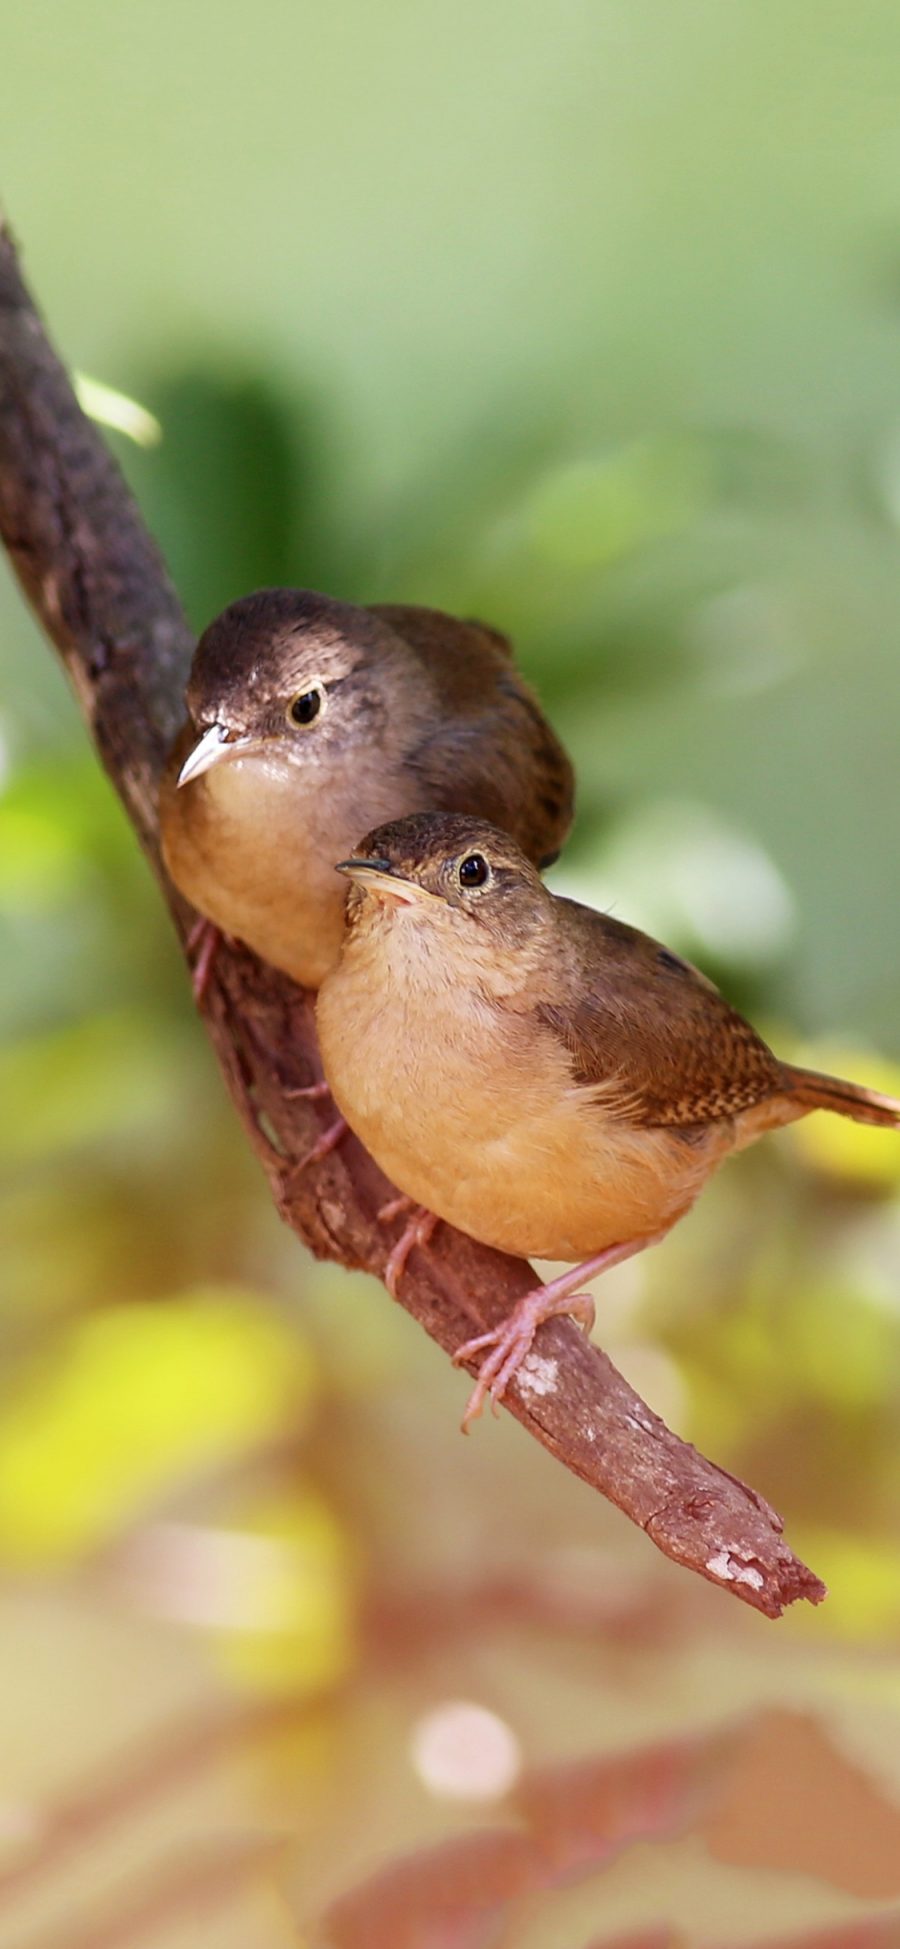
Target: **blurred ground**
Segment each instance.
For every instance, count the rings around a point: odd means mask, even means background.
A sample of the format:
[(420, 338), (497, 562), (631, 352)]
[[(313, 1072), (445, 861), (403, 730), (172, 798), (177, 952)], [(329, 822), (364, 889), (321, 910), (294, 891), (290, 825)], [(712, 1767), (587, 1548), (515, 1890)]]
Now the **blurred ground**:
[[(11, 1949), (221, 1948), (598, 1949), (603, 1942), (716, 1944), (900, 1942), (899, 1149), (888, 1137), (816, 1120), (736, 1162), (662, 1251), (602, 1281), (598, 1333), (651, 1403), (784, 1511), (790, 1539), (832, 1587), (826, 1608), (767, 1624), (679, 1573), (503, 1420), (457, 1436), (466, 1384), (374, 1284), (311, 1265), (277, 1222), (227, 1109), (163, 915), (54, 668), (8, 577), (0, 587), (0, 1228), (0, 1941)], [(213, 8), (39, 0), (3, 23), (4, 194), (37, 292), (67, 357), (156, 416), (158, 444), (111, 435), (198, 624), (253, 584), (299, 580), (352, 597), (439, 602), (507, 628), (580, 764), (579, 827), (555, 881), (661, 933), (717, 976), (787, 1052), (900, 1089), (900, 655), (900, 15), (888, 4), (563, 1), (551, 14), (490, 5)]]

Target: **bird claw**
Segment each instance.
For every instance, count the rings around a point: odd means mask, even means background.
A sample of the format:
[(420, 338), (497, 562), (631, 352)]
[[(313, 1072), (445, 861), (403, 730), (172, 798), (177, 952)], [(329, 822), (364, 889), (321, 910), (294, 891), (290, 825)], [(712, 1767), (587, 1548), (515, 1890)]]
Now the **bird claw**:
[(378, 1223), (387, 1225), (406, 1212), (416, 1209), (421, 1210), (421, 1207), (416, 1207), (414, 1200), (405, 1194), (401, 1194), (387, 1202), (379, 1208), (376, 1215)]
[(589, 1334), (596, 1318), (594, 1303), (588, 1294), (547, 1295), (548, 1288), (538, 1288), (519, 1300), (507, 1318), (496, 1327), (462, 1344), (453, 1355), (454, 1365), (462, 1365), (490, 1348), (482, 1362), (461, 1423), (462, 1432), (467, 1433), (471, 1422), (479, 1417), (489, 1394), (495, 1416), (511, 1381), (529, 1354), (538, 1328), (545, 1320), (561, 1315), (572, 1315)]
[[(383, 1275), (384, 1283), (392, 1298), (399, 1300), (399, 1283), (410, 1253), (414, 1247), (423, 1247), (428, 1244), (438, 1222), (437, 1215), (420, 1207), (414, 1207), (415, 1214), (406, 1226), (389, 1254)], [(394, 1216), (412, 1201), (392, 1200)], [(379, 1214), (379, 1219), (392, 1208), (386, 1205)]]
[(344, 1117), (340, 1116), (326, 1128), (310, 1149), (295, 1165), (291, 1173), (292, 1177), (298, 1176), (308, 1168), (328, 1155), (341, 1143), (348, 1131), (349, 1125)]
[(324, 1078), (312, 1084), (283, 1090), (284, 1095), (287, 1100), (296, 1100), (321, 1101), (331, 1096), (330, 1086)]
[[(293, 1168), (292, 1176), (298, 1175), (331, 1153), (343, 1139), (349, 1127), (345, 1118), (339, 1113), (332, 1123), (328, 1125), (310, 1149)], [(331, 1098), (331, 1088), (324, 1078), (308, 1085), (284, 1090), (285, 1099), (292, 1101), (302, 1100), (317, 1102)]]
[(216, 956), (224, 936), (215, 924), (201, 915), (191, 929), (184, 947), (191, 967), (191, 983), (195, 1003), (199, 1005), (207, 993)]

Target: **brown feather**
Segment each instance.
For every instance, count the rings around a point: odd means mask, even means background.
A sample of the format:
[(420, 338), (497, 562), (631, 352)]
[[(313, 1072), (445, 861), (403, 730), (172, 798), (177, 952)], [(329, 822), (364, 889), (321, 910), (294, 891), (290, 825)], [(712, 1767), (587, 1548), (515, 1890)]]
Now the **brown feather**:
[(547, 970), (549, 994), (536, 1005), (540, 1018), (554, 1029), (571, 1056), (574, 1078), (583, 1085), (608, 1084), (618, 1076), (623, 1086), (622, 1114), (637, 1125), (682, 1127), (730, 1119), (785, 1090), (783, 1067), (761, 1038), (700, 972), (649, 936), (606, 915), (568, 901), (557, 903), (568, 911), (556, 937), (563, 948), (559, 962)]
[(786, 1084), (803, 1111), (818, 1109), (831, 1110), (859, 1122), (884, 1127), (896, 1127), (900, 1122), (900, 1100), (843, 1079), (785, 1064), (784, 1073)]
[(434, 688), (436, 710), (423, 736), (407, 753), (407, 765), (427, 785), (422, 808), (467, 813), (477, 804), (479, 816), (511, 831), (526, 855), (544, 868), (558, 856), (574, 814), (574, 775), (570, 761), (543, 714), (537, 699), (516, 668), (510, 641), (489, 626), (425, 608), (375, 604), (368, 613), (385, 620), (419, 658)]

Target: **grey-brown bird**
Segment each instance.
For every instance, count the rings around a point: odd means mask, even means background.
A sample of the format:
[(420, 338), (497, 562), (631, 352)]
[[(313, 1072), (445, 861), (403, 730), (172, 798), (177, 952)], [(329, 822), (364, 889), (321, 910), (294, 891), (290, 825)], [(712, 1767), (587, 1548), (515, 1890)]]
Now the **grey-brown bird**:
[[(343, 956), (321, 987), (317, 1009), (321, 1054), (336, 1104), (391, 1180), (417, 1205), (485, 1243), (521, 1256), (580, 1263), (519, 1301), (503, 1325), (459, 1348), (458, 1360), (484, 1355), (464, 1427), (491, 1392), (496, 1404), (524, 1357), (542, 1320), (568, 1310), (589, 1323), (594, 1311), (578, 1285), (663, 1237), (692, 1204), (718, 1164), (765, 1133), (821, 1107), (866, 1123), (898, 1127), (900, 1100), (782, 1062), (701, 973), (663, 945), (619, 921), (552, 893), (512, 840), (488, 823), (454, 815), (406, 817), (372, 832), (338, 869), (351, 880)], [(423, 1236), (415, 1221), (405, 1236), (406, 1249)]]
[(238, 938), (305, 987), (316, 988), (337, 957), (342, 939), (345, 888), (333, 869), (366, 828), (423, 808), (480, 813), (511, 832), (531, 860), (545, 865), (559, 852), (572, 820), (573, 776), (568, 759), (515, 665), (507, 639), (485, 625), (424, 608), (383, 605), (362, 608), (305, 590), (269, 588), (235, 602), (211, 623), (198, 642), (186, 696), (189, 718), (173, 750), (162, 787), (160, 812), (164, 857), (175, 884), (216, 928)]

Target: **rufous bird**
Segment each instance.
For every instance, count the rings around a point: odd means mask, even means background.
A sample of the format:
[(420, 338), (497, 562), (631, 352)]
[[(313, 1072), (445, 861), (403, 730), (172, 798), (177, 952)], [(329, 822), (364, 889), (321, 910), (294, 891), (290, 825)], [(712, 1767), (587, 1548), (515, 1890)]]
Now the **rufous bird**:
[(343, 932), (344, 888), (333, 869), (366, 828), (418, 810), (442, 809), (485, 816), (511, 832), (530, 859), (544, 866), (557, 855), (573, 820), (573, 773), (567, 757), (515, 665), (509, 642), (492, 628), (425, 608), (384, 605), (360, 607), (305, 590), (277, 587), (235, 601), (210, 624), (198, 642), (186, 694), (188, 719), (174, 747), (161, 790), (161, 830), (165, 863), (176, 885), (215, 928), (239, 939), (306, 988), (316, 989), (338, 956)]
[[(900, 1123), (900, 1100), (781, 1061), (702, 973), (657, 941), (620, 921), (550, 891), (512, 838), (482, 819), (435, 812), (394, 821), (371, 832), (338, 867), (350, 884), (343, 954), (320, 988), (317, 1012), (321, 1056), (336, 1104), (386, 1174), (432, 1220), (414, 1219), (404, 1235), (404, 1250), (423, 1240), (435, 1215), (490, 1246), (524, 1257), (579, 1263), (521, 1299), (503, 1324), (459, 1347), (458, 1361), (483, 1356), (463, 1426), (478, 1413), (488, 1392), (497, 1404), (546, 1318), (568, 1311), (590, 1325), (593, 1303), (578, 1287), (664, 1237), (691, 1206), (722, 1160), (766, 1133), (819, 1109), (895, 1129)], [(403, 1264), (403, 1248), (392, 1257), (395, 1279)]]

